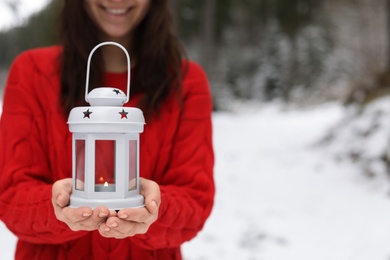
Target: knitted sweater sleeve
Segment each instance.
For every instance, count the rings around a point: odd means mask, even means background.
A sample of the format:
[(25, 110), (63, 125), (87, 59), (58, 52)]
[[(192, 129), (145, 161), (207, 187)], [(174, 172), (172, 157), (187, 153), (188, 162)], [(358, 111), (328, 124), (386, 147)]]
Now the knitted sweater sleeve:
[(48, 157), (48, 144), (47, 137), (43, 128), (44, 120), (44, 108), (38, 100), (37, 85), (46, 84), (45, 78), (36, 68), (29, 53), (24, 53), (17, 58), (11, 68), (7, 83), (3, 101), (3, 108), (0, 126), (0, 218), (13, 233), (21, 240), (32, 243), (59, 244), (83, 236), (85, 232), (73, 232), (63, 223), (56, 219), (51, 202), (51, 189), (54, 177), (50, 169)]
[(162, 200), (159, 212), (159, 218), (149, 229), (145, 235), (139, 235), (132, 238), (133, 242), (144, 248), (154, 249), (176, 247), (193, 238), (202, 228), (212, 209), (215, 191), (213, 175), (214, 156), (212, 144), (212, 127), (211, 120), (212, 104), (210, 91), (206, 75), (198, 64), (190, 63), (188, 78), (184, 80), (183, 93), (184, 97), (182, 110), (169, 156), (169, 165), (163, 175), (156, 180), (160, 185)]

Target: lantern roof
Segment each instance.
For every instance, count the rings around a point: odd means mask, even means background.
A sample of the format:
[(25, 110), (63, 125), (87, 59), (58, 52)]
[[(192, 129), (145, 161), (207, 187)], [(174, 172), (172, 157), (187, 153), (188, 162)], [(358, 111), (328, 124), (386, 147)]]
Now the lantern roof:
[(92, 106), (75, 107), (71, 111), (68, 120), (69, 128), (71, 132), (90, 133), (139, 133), (143, 132), (145, 121), (142, 111), (140, 109), (132, 107), (124, 107), (122, 106), (126, 101), (127, 96), (120, 89), (105, 87), (93, 89), (87, 96), (86, 99)]

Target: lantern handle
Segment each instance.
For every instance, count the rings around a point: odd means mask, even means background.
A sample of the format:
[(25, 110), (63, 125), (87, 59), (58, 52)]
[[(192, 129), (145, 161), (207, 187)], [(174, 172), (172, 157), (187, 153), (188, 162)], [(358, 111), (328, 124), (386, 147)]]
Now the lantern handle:
[(89, 103), (87, 98), (89, 87), (90, 64), (93, 55), (96, 50), (102, 46), (107, 45), (114, 45), (122, 49), (126, 56), (127, 60), (127, 87), (126, 100), (123, 102), (126, 103), (129, 101), (130, 89), (130, 78), (131, 70), (130, 63), (131, 65), (130, 57), (127, 51), (122, 45), (115, 42), (109, 41), (105, 42), (103, 42), (94, 47), (90, 53), (88, 58), (87, 67), (86, 79), (85, 94), (85, 101)]

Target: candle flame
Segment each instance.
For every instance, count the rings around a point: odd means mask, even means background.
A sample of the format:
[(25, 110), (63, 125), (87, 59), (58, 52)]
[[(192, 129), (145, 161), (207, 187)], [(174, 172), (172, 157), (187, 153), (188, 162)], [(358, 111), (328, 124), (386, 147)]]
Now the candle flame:
[(108, 183), (107, 180), (104, 184), (105, 187), (108, 187)]
[(101, 176), (99, 180), (102, 182), (103, 182), (104, 178), (102, 177)]

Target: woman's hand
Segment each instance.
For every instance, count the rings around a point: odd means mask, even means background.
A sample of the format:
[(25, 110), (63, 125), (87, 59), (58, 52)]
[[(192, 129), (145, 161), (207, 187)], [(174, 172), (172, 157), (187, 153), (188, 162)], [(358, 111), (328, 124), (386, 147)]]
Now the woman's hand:
[(53, 184), (52, 191), (52, 202), (57, 219), (67, 224), (71, 230), (76, 231), (84, 230), (85, 231), (90, 231), (98, 229), (99, 225), (107, 220), (108, 217), (117, 215), (115, 211), (111, 211), (107, 208), (102, 206), (97, 208), (93, 210), (91, 208), (87, 207), (72, 208), (68, 207), (70, 199), (70, 195), (72, 191), (72, 179), (65, 179), (57, 181)]
[(158, 184), (153, 181), (142, 178), (140, 178), (140, 192), (145, 198), (145, 207), (139, 208), (128, 208), (120, 210), (116, 216), (110, 215), (107, 221), (100, 224), (99, 231), (102, 236), (109, 238), (114, 238), (121, 239), (139, 234), (145, 234), (153, 222), (157, 221), (159, 206), (161, 202), (160, 191)]

